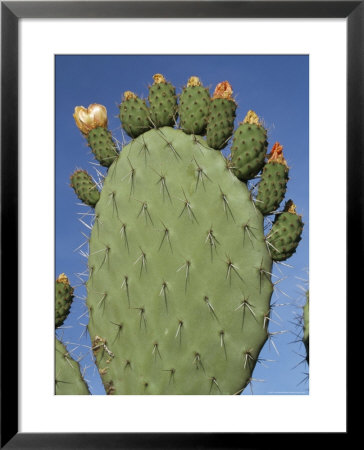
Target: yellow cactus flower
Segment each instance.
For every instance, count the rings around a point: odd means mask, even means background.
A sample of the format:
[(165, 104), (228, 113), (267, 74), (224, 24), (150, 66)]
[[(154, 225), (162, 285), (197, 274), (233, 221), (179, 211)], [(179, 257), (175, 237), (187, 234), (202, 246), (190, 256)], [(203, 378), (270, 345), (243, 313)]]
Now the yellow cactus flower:
[(165, 77), (161, 74), (155, 74), (154, 76), (153, 74), (154, 84), (166, 83), (166, 81)]
[(63, 273), (59, 275), (56, 281), (59, 282), (63, 283), (64, 284), (68, 284), (69, 286), (69, 282), (68, 278), (65, 273)]
[(107, 111), (104, 105), (96, 104), (91, 104), (87, 109), (82, 106), (75, 107), (75, 111), (73, 116), (75, 120), (77, 126), (82, 133), (86, 135), (92, 130), (99, 127), (107, 128)]
[(125, 91), (123, 95), (123, 98), (124, 100), (135, 99), (137, 98), (136, 94), (132, 93), (134, 92), (129, 91)]
[(196, 76), (192, 76), (188, 79), (187, 86), (187, 87), (200, 86), (201, 86), (201, 82), (199, 78)]
[(249, 110), (246, 115), (242, 123), (246, 123), (258, 125), (258, 126), (262, 125), (262, 123), (259, 117), (253, 110)]

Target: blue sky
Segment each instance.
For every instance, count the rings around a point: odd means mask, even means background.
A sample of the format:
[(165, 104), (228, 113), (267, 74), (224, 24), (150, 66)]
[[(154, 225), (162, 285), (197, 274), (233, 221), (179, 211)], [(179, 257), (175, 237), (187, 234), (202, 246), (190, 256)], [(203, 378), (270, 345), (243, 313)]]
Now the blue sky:
[[(269, 150), (277, 140), (284, 146), (284, 154), (290, 168), (290, 177), (286, 197), (294, 200), (305, 224), (302, 240), (296, 253), (283, 265), (275, 265), (273, 281), (280, 280), (271, 300), (276, 305), (272, 311), (270, 330), (273, 340), (267, 343), (261, 354), (262, 363), (257, 365), (253, 375), (252, 389), (254, 394), (308, 394), (308, 383), (305, 379), (308, 368), (302, 361), (304, 349), (294, 334), (300, 331), (295, 325), (303, 303), (302, 287), (307, 287), (309, 255), (309, 57), (304, 55), (63, 55), (57, 55), (55, 59), (56, 77), (56, 226), (55, 259), (56, 275), (65, 271), (74, 286), (76, 297), (69, 316), (64, 325), (57, 333), (66, 342), (74, 357), (82, 357), (81, 364), (93, 394), (104, 394), (103, 388), (90, 356), (90, 341), (85, 329), (88, 320), (84, 303), (86, 291), (77, 275), (85, 271), (87, 259), (79, 253), (88, 250), (83, 244), (89, 231), (80, 221), (80, 213), (89, 211), (87, 207), (81, 206), (69, 184), (69, 178), (76, 168), (86, 169), (96, 178), (96, 169), (105, 172), (102, 168), (95, 166), (93, 157), (74, 122), (73, 113), (75, 106), (99, 103), (107, 107), (110, 129), (117, 140), (121, 142), (128, 137), (122, 134), (118, 113), (118, 106), (124, 91), (129, 90), (142, 97), (148, 97), (148, 85), (155, 73), (161, 73), (175, 85), (178, 93), (191, 75), (197, 75), (212, 94), (217, 83), (227, 80), (231, 83), (238, 106), (236, 124), (243, 119), (247, 111), (252, 109), (262, 118), (268, 131)], [(243, 395), (252, 394), (249, 387)], [(89, 223), (85, 215), (84, 222)]]

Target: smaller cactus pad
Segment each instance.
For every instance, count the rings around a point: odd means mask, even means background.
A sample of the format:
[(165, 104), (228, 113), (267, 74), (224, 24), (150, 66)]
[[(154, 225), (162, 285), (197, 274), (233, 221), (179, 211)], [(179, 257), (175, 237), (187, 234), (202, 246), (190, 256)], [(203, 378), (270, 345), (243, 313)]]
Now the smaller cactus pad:
[(288, 259), (295, 252), (299, 242), (300, 241), (303, 228), (302, 217), (295, 212), (295, 206), (290, 199), (286, 204), (285, 211), (277, 215), (271, 230), (266, 239), (269, 245), (272, 258), (276, 261), (282, 261)]
[(222, 82), (217, 85), (210, 104), (210, 109), (206, 136), (208, 146), (214, 149), (219, 150), (223, 149), (227, 144), (229, 139), (233, 134), (234, 122), (236, 115), (236, 111), (237, 105), (232, 98), (232, 88), (228, 82)]
[(235, 131), (231, 151), (231, 161), (234, 168), (235, 175), (242, 181), (246, 181), (255, 177), (264, 166), (268, 143), (267, 140), (267, 132), (261, 124), (258, 116), (253, 111), (249, 111), (244, 120)]
[(277, 141), (273, 147), (268, 162), (264, 167), (262, 172), (261, 179), (258, 186), (258, 193), (256, 201), (256, 205), (263, 215), (268, 215), (277, 209), (284, 198), (287, 186), (289, 169), (283, 155), (283, 148)]
[(94, 155), (96, 160), (100, 162), (101, 165), (105, 167), (109, 167), (114, 161), (118, 154), (115, 144), (112, 139), (111, 132), (105, 128), (101, 127), (97, 127), (90, 131), (87, 137), (88, 143)]
[(69, 313), (71, 305), (73, 301), (74, 295), (73, 296), (74, 289), (70, 286), (69, 281), (66, 275), (62, 272), (57, 279), (55, 285), (55, 324), (56, 328), (62, 325), (67, 317)]
[(149, 118), (149, 112), (145, 101), (139, 98), (133, 93), (129, 91), (125, 91), (123, 99), (119, 107), (119, 117), (122, 123), (122, 126), (125, 131), (130, 137), (135, 138), (152, 128), (152, 124)]
[(100, 194), (95, 183), (90, 175), (84, 170), (77, 170), (71, 175), (70, 180), (71, 187), (73, 188), (78, 198), (84, 203), (89, 206), (94, 207), (99, 200)]
[(180, 97), (179, 106), (180, 122), (180, 126), (183, 131), (188, 134), (204, 135), (206, 131), (210, 102), (211, 102), (208, 88), (204, 88), (201, 84), (200, 80), (196, 77), (190, 77), (186, 87), (184, 87)]
[(170, 83), (166, 81), (162, 74), (156, 74), (153, 76), (154, 80), (154, 84), (149, 87), (149, 96), (148, 98), (150, 106), (150, 117), (155, 127), (172, 126), (176, 123), (178, 111), (177, 98), (175, 91), (175, 87)]

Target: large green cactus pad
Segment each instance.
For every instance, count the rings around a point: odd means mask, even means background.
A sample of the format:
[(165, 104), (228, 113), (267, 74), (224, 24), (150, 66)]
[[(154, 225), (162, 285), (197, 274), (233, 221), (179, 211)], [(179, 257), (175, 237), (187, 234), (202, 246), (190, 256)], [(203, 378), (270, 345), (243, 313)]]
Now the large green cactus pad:
[(259, 353), (267, 338), (267, 326), (272, 288), (270, 277), (272, 262), (263, 234), (263, 217), (253, 204), (249, 190), (226, 167), (226, 161), (220, 153), (209, 148), (201, 137), (185, 134), (181, 130), (165, 127), (158, 130), (150, 130), (127, 145), (110, 168), (95, 210), (96, 217), (90, 241), (88, 296), (87, 302), (90, 312), (89, 330), (98, 367), (108, 394), (233, 394), (241, 391), (249, 381)]

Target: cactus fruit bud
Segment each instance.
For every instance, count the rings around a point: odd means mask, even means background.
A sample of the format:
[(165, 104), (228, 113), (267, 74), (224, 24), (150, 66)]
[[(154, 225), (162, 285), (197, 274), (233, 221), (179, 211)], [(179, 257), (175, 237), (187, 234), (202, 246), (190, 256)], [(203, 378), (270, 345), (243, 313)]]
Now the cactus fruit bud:
[(233, 90), (229, 82), (225, 81), (218, 84), (215, 89), (211, 102), (206, 136), (207, 136), (207, 145), (217, 150), (223, 149), (227, 144), (233, 133), (234, 123), (237, 105), (236, 104), (232, 97)]
[(257, 114), (253, 111), (249, 110), (244, 119), (234, 133), (233, 142), (231, 149), (231, 161), (235, 169), (234, 174), (242, 181), (246, 181), (255, 177), (264, 166), (268, 143), (267, 140), (267, 132), (262, 125), (261, 121)]
[(57, 277), (55, 285), (55, 323), (56, 329), (63, 324), (69, 313), (70, 309), (73, 299), (74, 295), (73, 294), (74, 290), (70, 285), (68, 278), (63, 272)]
[(97, 104), (91, 104), (87, 109), (82, 106), (76, 106), (73, 116), (75, 120), (77, 126), (82, 133), (87, 136), (91, 130), (100, 127), (107, 128), (107, 111), (104, 105)]
[(95, 206), (99, 199), (100, 195), (95, 182), (93, 181), (91, 176), (86, 171), (82, 170), (78, 170), (71, 175), (70, 180), (71, 187), (74, 189), (76, 194), (80, 200), (88, 206), (95, 207)]
[(130, 137), (134, 138), (145, 132), (151, 128), (150, 115), (147, 107), (144, 100), (140, 99), (136, 94), (130, 91), (124, 91), (123, 98), (121, 103), (119, 106), (119, 117), (123, 128)]
[(289, 168), (283, 154), (283, 146), (276, 142), (271, 150), (267, 164), (265, 164), (258, 187), (257, 201), (256, 205), (263, 215), (270, 214), (278, 208), (284, 197), (286, 190), (288, 179)]
[(153, 86), (149, 86), (149, 94), (148, 98), (150, 106), (149, 111), (149, 117), (152, 123), (157, 129), (165, 126), (173, 126), (176, 122), (178, 114), (177, 96), (176, 95), (175, 88), (169, 81), (168, 83), (163, 75), (158, 73), (153, 76), (154, 82)]
[(295, 252), (299, 242), (300, 242), (303, 229), (303, 224), (301, 216), (296, 213), (296, 207), (292, 200), (288, 200), (286, 204), (283, 212), (277, 215), (271, 230), (266, 238), (269, 245), (272, 258), (276, 261), (283, 261), (292, 256)]
[(180, 96), (179, 108), (180, 126), (183, 131), (188, 134), (203, 135), (205, 134), (208, 121), (209, 109), (211, 100), (208, 88), (203, 87), (200, 79), (196, 76), (191, 76), (188, 80), (186, 88), (184, 87)]
[(231, 84), (227, 81), (223, 81), (223, 82), (218, 83), (215, 89), (212, 99), (216, 99), (218, 98), (232, 100), (233, 102), (232, 96), (233, 92)]

